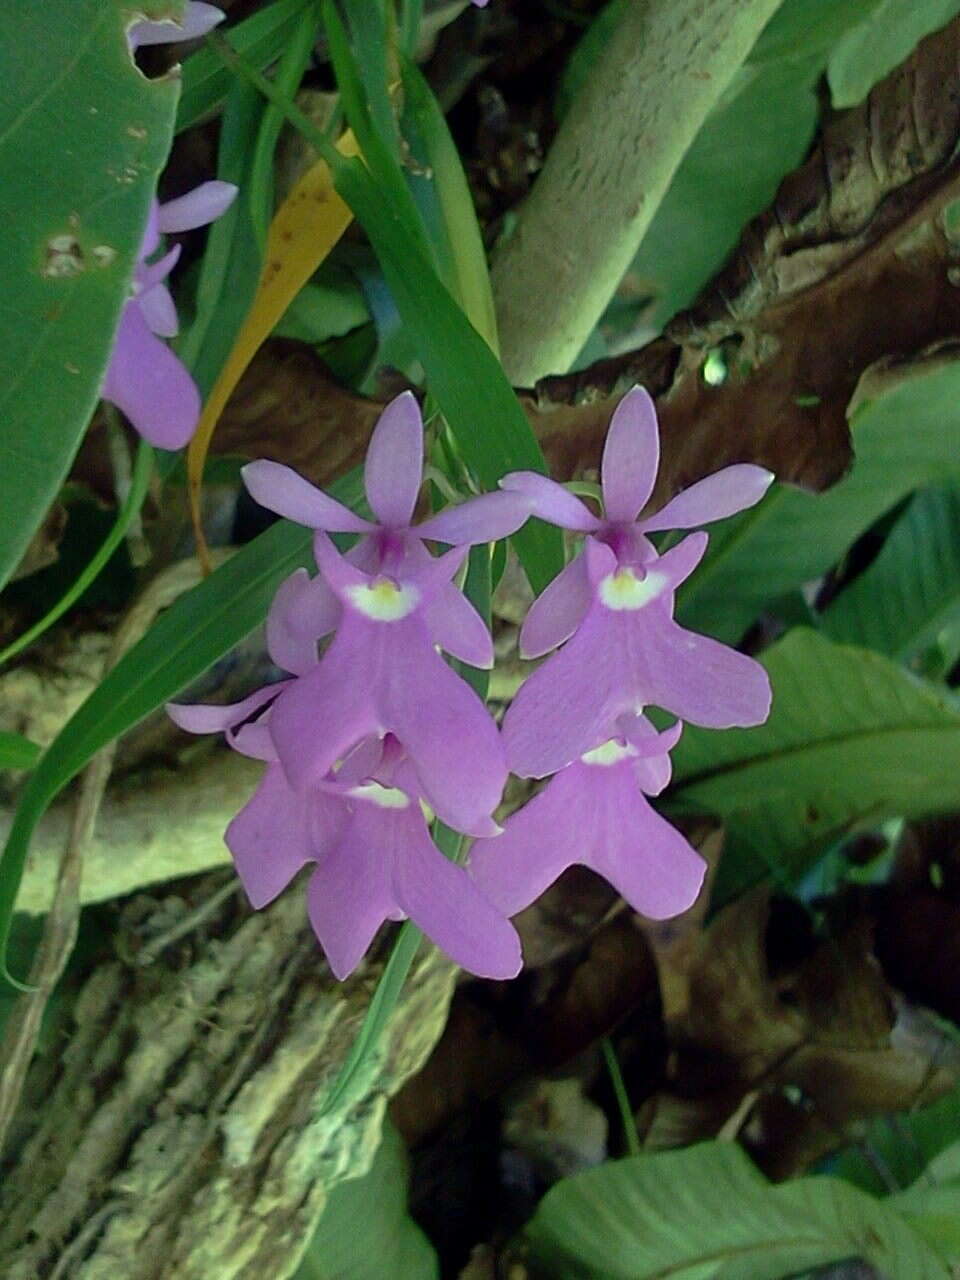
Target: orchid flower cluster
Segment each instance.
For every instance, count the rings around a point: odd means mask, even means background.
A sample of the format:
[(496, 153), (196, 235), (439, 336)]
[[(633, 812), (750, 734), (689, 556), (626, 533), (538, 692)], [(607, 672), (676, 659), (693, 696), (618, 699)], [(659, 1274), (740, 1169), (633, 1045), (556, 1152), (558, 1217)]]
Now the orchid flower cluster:
[[(657, 514), (637, 520), (653, 489), (658, 466), (658, 430), (653, 404), (645, 390), (634, 388), (613, 415), (602, 461), (603, 518), (546, 476), (520, 472), (503, 478), (500, 491), (474, 497), (412, 525), (423, 472), (423, 426), (417, 401), (408, 391), (388, 405), (372, 434), (363, 479), (373, 521), (365, 520), (279, 463), (260, 461), (243, 468), (246, 485), (259, 504), (315, 530), (316, 577), (300, 569), (281, 585), (268, 616), (267, 643), (272, 660), (291, 675), (232, 706), (170, 706), (172, 718), (191, 733), (223, 732), (233, 749), (266, 762), (266, 772), (253, 797), (227, 828), (226, 840), (249, 898), (257, 909), (274, 899), (307, 863), (314, 867), (307, 889), (308, 915), (334, 972), (341, 979), (354, 970), (384, 921), (409, 918), (462, 967), (485, 978), (511, 978), (521, 969), (521, 944), (510, 920), (572, 863), (583, 863), (607, 878), (637, 911), (657, 919), (674, 915), (693, 903), (702, 885), (704, 861), (648, 803), (670, 779), (670, 756), (685, 721), (716, 727), (760, 724), (769, 712), (770, 686), (760, 664), (712, 640), (685, 631), (673, 619), (675, 591), (702, 558), (708, 535), (698, 531), (660, 555), (647, 535), (707, 523), (756, 503), (772, 480), (768, 471), (746, 464), (729, 467), (680, 493)], [(533, 658), (557, 650), (523, 685), (499, 730), (480, 698), (440, 655), (440, 651), (480, 669), (493, 665), (492, 636), (455, 581), (470, 547), (508, 537), (532, 515), (585, 535), (582, 550), (534, 603), (521, 630), (521, 654)], [(499, 828), (493, 818), (509, 772), (552, 781)], [(432, 843), (428, 823), (433, 816), (473, 841), (467, 866), (451, 861)], [(659, 733), (643, 713), (651, 703), (671, 712), (677, 723)], [(359, 535), (344, 555), (329, 535)]]
[[(200, 416), (200, 396), (192, 377), (163, 339), (175, 337), (179, 329), (175, 304), (165, 282), (180, 256), (180, 246), (175, 246), (153, 262), (149, 261), (160, 247), (160, 235), (190, 230), (212, 223), (228, 209), (238, 193), (235, 185), (221, 181), (209, 181), (176, 199), (162, 204), (153, 199), (137, 258), (131, 295), (124, 304), (100, 395), (121, 410), (141, 436), (151, 444), (170, 450), (182, 448), (192, 437)], [(126, 32), (131, 55), (140, 47), (192, 39), (205, 34), (225, 18), (221, 10), (200, 0), (188, 0), (181, 22), (137, 20)]]

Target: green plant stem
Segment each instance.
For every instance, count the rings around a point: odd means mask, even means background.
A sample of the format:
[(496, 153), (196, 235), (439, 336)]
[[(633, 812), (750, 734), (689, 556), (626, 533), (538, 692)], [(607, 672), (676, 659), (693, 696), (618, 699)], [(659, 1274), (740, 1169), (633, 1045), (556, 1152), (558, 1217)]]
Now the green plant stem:
[(623, 1127), (628, 1153), (631, 1157), (641, 1155), (641, 1147), (634, 1117), (617, 1057), (609, 1037), (604, 1036), (601, 1043), (604, 1060), (610, 1077)]
[(505, 371), (515, 385), (532, 385), (545, 374), (565, 372), (576, 359), (628, 269), (684, 155), (709, 114), (730, 83), (781, 0), (633, 0), (602, 53), (587, 84), (567, 114), (513, 232), (494, 262), (493, 281)]
[(100, 548), (66, 593), (47, 614), (0, 653), (0, 664), (7, 662), (31, 644), (61, 617), (85, 592), (108, 562), (124, 538), (128, 529), (139, 513), (146, 495), (153, 464), (154, 451), (146, 441), (141, 440), (133, 469), (130, 487), (113, 526)]

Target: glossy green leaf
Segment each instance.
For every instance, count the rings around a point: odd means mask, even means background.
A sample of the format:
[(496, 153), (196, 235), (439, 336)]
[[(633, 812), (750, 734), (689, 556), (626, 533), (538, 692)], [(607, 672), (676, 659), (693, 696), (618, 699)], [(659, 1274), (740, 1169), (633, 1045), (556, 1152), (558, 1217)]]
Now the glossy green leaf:
[[(280, 57), (296, 28), (304, 8), (314, 0), (275, 0), (270, 4), (262, 7), (241, 22), (228, 28), (231, 45), (259, 70), (267, 68)], [(205, 116), (222, 107), (234, 82), (234, 77), (211, 48), (199, 48), (185, 60), (182, 70), (182, 92), (176, 122), (177, 133), (190, 127)]]
[(45, 4), (18, 5), (5, 24), (0, 99), (0, 220), (4, 229), (0, 259), (4, 290), (0, 326), (0, 586), (8, 579), (64, 478), (95, 406), (158, 176), (169, 149), (179, 84), (175, 76), (149, 81), (135, 67), (127, 45), (123, 7), (114, 0), (72, 0), (53, 15)]
[(960, 11), (960, 0), (880, 0), (871, 15), (843, 35), (830, 55), (827, 72), (833, 106), (837, 108), (850, 107), (862, 101), (872, 87), (905, 59), (923, 37), (945, 25)]
[(949, 1267), (899, 1213), (839, 1179), (811, 1176), (771, 1186), (761, 1175), (741, 1148), (732, 1142), (705, 1142), (683, 1150), (637, 1156), (611, 1163), (562, 1181), (548, 1192), (527, 1229), (533, 1260), (553, 1280), (735, 1280), (778, 1280), (816, 1266), (849, 1258), (863, 1258), (885, 1275), (922, 1280), (949, 1280)]
[[(263, 621), (280, 582), (299, 566), (311, 565), (311, 532), (282, 520), (266, 531), (168, 609), (80, 706), (42, 757), (24, 789), (0, 863), (0, 957), (4, 956), (11, 918), (25, 860), (36, 824), (56, 795), (100, 749), (170, 699)], [(330, 489), (342, 502), (357, 503), (360, 499), (360, 476), (357, 470)]]
[(859, 407), (851, 423), (856, 459), (847, 477), (820, 495), (776, 485), (757, 507), (713, 527), (707, 556), (682, 593), (677, 616), (686, 626), (735, 642), (768, 603), (819, 576), (836, 563), (861, 533), (912, 490), (960, 474), (960, 361), (921, 366), (886, 386)]
[(724, 869), (725, 893), (760, 876), (772, 866), (785, 877), (803, 874), (822, 847), (858, 822), (960, 809), (960, 701), (945, 689), (924, 683), (877, 652), (836, 644), (814, 631), (797, 627), (762, 656), (773, 686), (773, 707), (767, 723), (754, 729), (719, 732), (687, 727), (674, 753), (674, 776), (680, 800), (723, 817), (729, 837)]
[[(930, 1184), (922, 1177), (916, 1185), (906, 1191), (889, 1197), (885, 1203), (901, 1215), (915, 1232), (924, 1237), (939, 1254), (954, 1264), (960, 1259), (960, 1180), (943, 1185)], [(956, 1275), (955, 1267), (951, 1275)]]
[(293, 1278), (298, 1280), (437, 1280), (439, 1269), (436, 1254), (426, 1237), (409, 1215), (406, 1206), (408, 1167), (403, 1141), (388, 1120), (370, 1170), (364, 1176), (337, 1184), (331, 1191), (317, 1229)]
[[(944, 1153), (951, 1153), (956, 1163), (956, 1153), (960, 1152), (960, 1088), (955, 1088), (936, 1102), (910, 1112), (880, 1117), (871, 1123), (860, 1143), (836, 1156), (834, 1164), (835, 1172), (858, 1187), (878, 1196), (909, 1188), (934, 1164), (934, 1173), (938, 1172), (935, 1162)], [(960, 1169), (954, 1168), (953, 1177)]]
[(360, 286), (347, 271), (333, 270), (327, 263), (325, 269), (301, 290), (274, 330), (274, 335), (314, 344), (318, 344), (343, 335), (371, 320)]
[(28, 769), (34, 767), (42, 752), (38, 745), (22, 735), (12, 732), (0, 731), (0, 768), (9, 769)]
[(927, 670), (927, 654), (936, 652), (939, 669), (948, 670), (960, 655), (960, 487), (939, 486), (917, 493), (892, 530), (877, 557), (863, 574), (837, 596), (822, 617), (822, 629), (835, 640), (875, 649), (918, 670)]

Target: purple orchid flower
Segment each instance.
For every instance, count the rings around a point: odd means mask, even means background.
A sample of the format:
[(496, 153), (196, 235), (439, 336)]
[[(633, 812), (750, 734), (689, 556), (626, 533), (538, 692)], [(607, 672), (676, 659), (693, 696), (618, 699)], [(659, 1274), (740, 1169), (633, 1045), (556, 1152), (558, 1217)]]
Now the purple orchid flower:
[(147, 442), (172, 451), (185, 446), (196, 428), (200, 411), (200, 395), (189, 373), (162, 339), (177, 335), (178, 323), (174, 301), (164, 282), (180, 256), (178, 245), (152, 264), (147, 262), (159, 246), (161, 233), (179, 232), (206, 225), (223, 214), (237, 195), (237, 187), (229, 183), (211, 180), (183, 196), (161, 205), (153, 201), (135, 270), (133, 292), (123, 307), (112, 354), (100, 395), (118, 407)]
[[(419, 405), (411, 392), (405, 392), (385, 407), (371, 438), (364, 469), (365, 491), (377, 523), (365, 520), (284, 465), (260, 460), (242, 468), (248, 490), (260, 505), (298, 523), (325, 533), (352, 533), (364, 535), (346, 556), (349, 563), (369, 574), (404, 575), (428, 567), (431, 559), (424, 541), (440, 542), (458, 548), (499, 540), (515, 532), (528, 517), (529, 504), (524, 495), (502, 492), (484, 494), (448, 508), (414, 527), (411, 523), (423, 477), (423, 426)], [(299, 674), (316, 664), (317, 640), (335, 629), (341, 616), (341, 601), (322, 577), (311, 579), (301, 569), (278, 594), (268, 620), (268, 630), (285, 657), (281, 665)], [(426, 619), (432, 640), (450, 654), (475, 667), (489, 668), (494, 658), (487, 626), (453, 582), (445, 582), (427, 605)]]
[(545, 788), (506, 821), (502, 835), (474, 842), (468, 868), (489, 901), (510, 917), (529, 905), (571, 864), (585, 865), (606, 879), (638, 913), (656, 920), (680, 914), (694, 903), (703, 883), (705, 863), (681, 834), (652, 809), (644, 795), (658, 795), (669, 782), (671, 771), (669, 753), (681, 734), (680, 722), (659, 735), (644, 715), (626, 715), (619, 718), (613, 736), (555, 775)]
[(275, 899), (307, 864), (316, 864), (307, 889), (308, 916), (336, 977), (343, 980), (356, 968), (383, 922), (410, 918), (457, 964), (478, 976), (504, 979), (516, 976), (521, 966), (520, 944), (514, 929), (477, 887), (464, 868), (446, 859), (430, 838), (414, 771), (394, 737), (363, 739), (318, 786), (298, 790), (289, 784), (268, 732), (275, 699), (289, 681), (263, 689), (231, 707), (167, 705), (169, 714), (182, 729), (197, 733), (223, 731), (234, 750), (269, 762), (255, 794), (228, 826), (225, 839), (252, 907), (260, 909)]
[(520, 632), (521, 655), (536, 657), (565, 642), (564, 647), (525, 681), (504, 720), (504, 737), (510, 769), (521, 776), (543, 777), (566, 767), (601, 740), (609, 724), (648, 705), (659, 705), (684, 721), (715, 728), (760, 724), (769, 713), (770, 691), (767, 675), (758, 663), (724, 645), (680, 627), (673, 619), (676, 588), (693, 572), (707, 547), (707, 534), (694, 532), (661, 556), (645, 535), (658, 530), (692, 527), (720, 519), (757, 503), (773, 479), (767, 470), (746, 463), (728, 467), (681, 492), (656, 514), (637, 520), (654, 487), (659, 458), (658, 429), (653, 401), (639, 386), (622, 399), (613, 416), (604, 449), (601, 471), (605, 518), (598, 517), (563, 487), (533, 472), (513, 473), (500, 482), (505, 490), (526, 496), (531, 513), (549, 522), (587, 534), (584, 551), (565, 568), (534, 603)]
[(131, 53), (143, 46), (179, 42), (198, 38), (204, 35), (225, 19), (225, 15), (220, 9), (199, 0), (188, 0), (184, 7), (182, 19), (178, 22), (171, 18), (159, 20), (142, 19), (134, 22), (127, 30), (127, 38)]
[(403, 563), (394, 573), (367, 574), (340, 555), (325, 534), (317, 536), (316, 549), (323, 577), (339, 599), (343, 612), (334, 638), (322, 659), (280, 696), (271, 714), (270, 730), (291, 785), (304, 790), (318, 784), (353, 745), (369, 735), (392, 733), (402, 742), (418, 778), (418, 790), (444, 822), (466, 834), (487, 835), (497, 829), (490, 816), (499, 801), (507, 772), (499, 732), (480, 698), (438, 655), (427, 619), (428, 608), (463, 561), (467, 548), (458, 548), (420, 564)]

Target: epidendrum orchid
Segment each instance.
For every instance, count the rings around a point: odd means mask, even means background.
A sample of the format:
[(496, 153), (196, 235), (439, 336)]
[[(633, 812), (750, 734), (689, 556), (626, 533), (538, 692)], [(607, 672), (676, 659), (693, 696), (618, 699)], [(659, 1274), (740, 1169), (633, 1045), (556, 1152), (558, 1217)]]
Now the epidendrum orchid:
[[(412, 525), (423, 472), (423, 425), (416, 399), (406, 392), (386, 407), (370, 442), (363, 479), (374, 521), (366, 520), (279, 464), (261, 461), (244, 468), (246, 486), (262, 505), (314, 529), (317, 578), (299, 570), (280, 587), (268, 619), (267, 644), (275, 663), (294, 675), (231, 707), (170, 707), (175, 721), (192, 732), (222, 731), (233, 748), (268, 762), (257, 793), (228, 827), (226, 838), (251, 901), (258, 908), (273, 899), (308, 862), (316, 865), (307, 890), (309, 917), (336, 974), (342, 978), (356, 966), (383, 920), (410, 917), (461, 965), (483, 976), (508, 977), (520, 970), (519, 940), (508, 920), (576, 861), (606, 877), (638, 911), (658, 919), (677, 914), (694, 902), (703, 881), (704, 861), (649, 803), (670, 781), (670, 756), (685, 719), (714, 726), (759, 723), (769, 711), (769, 685), (760, 664), (673, 622), (674, 593), (702, 557), (708, 535), (697, 532), (661, 555), (646, 535), (656, 530), (706, 523), (758, 502), (772, 477), (759, 467), (733, 466), (691, 487), (654, 515), (636, 520), (653, 489), (658, 463), (658, 428), (651, 400), (637, 388), (621, 402), (611, 423), (602, 464), (605, 516), (596, 516), (566, 489), (535, 473), (513, 473), (500, 488)], [(502, 738), (479, 698), (439, 656), (439, 649), (480, 667), (492, 664), (492, 642), (485, 624), (452, 581), (470, 546), (509, 536), (532, 514), (586, 534), (584, 548), (533, 605), (521, 633), (522, 651), (530, 656), (563, 647), (527, 680), (507, 714)], [(522, 776), (557, 776), (500, 830), (493, 821), (509, 766)], [(475, 837), (468, 870), (447, 860), (429, 838), (426, 807), (457, 831)], [(659, 733), (642, 712), (653, 703), (679, 717), (675, 726)], [(336, 549), (329, 534), (360, 535), (346, 555)], [(427, 541), (452, 548), (432, 555)], [(322, 657), (317, 643), (334, 632)]]
[(127, 40), (132, 53), (139, 47), (197, 39), (206, 34), (225, 19), (225, 14), (218, 8), (201, 0), (187, 0), (184, 6), (182, 19), (178, 22), (171, 18), (157, 20), (141, 19), (134, 22), (127, 30)]

